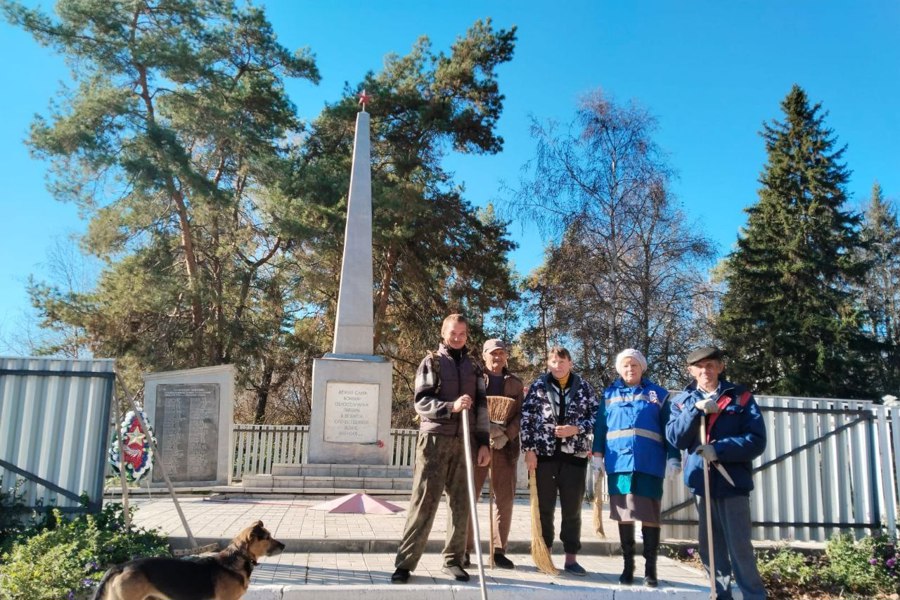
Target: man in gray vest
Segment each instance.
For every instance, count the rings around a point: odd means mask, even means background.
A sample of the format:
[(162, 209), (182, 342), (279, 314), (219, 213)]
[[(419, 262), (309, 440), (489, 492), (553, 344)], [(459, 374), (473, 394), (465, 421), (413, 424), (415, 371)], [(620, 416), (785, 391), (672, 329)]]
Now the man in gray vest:
[(418, 438), (413, 486), (406, 524), (395, 561), (396, 569), (391, 578), (392, 583), (406, 583), (424, 551), (442, 493), (447, 492), (449, 510), (448, 529), (443, 553), (443, 571), (458, 581), (469, 581), (469, 575), (463, 568), (469, 510), (462, 418), (464, 409), (468, 409), (469, 426), (478, 448), (476, 462), (480, 467), (490, 464), (489, 425), (484, 380), (479, 369), (468, 355), (466, 345), (468, 334), (467, 321), (463, 315), (451, 314), (444, 320), (441, 332), (442, 342), (437, 352), (428, 354), (420, 364), (416, 376), (414, 405), (421, 422)]

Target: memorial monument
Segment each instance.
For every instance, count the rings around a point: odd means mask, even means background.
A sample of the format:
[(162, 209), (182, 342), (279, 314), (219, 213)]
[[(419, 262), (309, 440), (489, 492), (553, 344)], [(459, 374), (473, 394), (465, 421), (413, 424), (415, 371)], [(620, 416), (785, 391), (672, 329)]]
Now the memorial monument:
[[(144, 374), (145, 394), (144, 409), (156, 438), (167, 475), (172, 482), (184, 486), (224, 485), (229, 483), (231, 473), (235, 370), (232, 364), (186, 370)], [(163, 478), (159, 471), (154, 469), (152, 479), (154, 485), (163, 485)]]
[(347, 464), (386, 465), (390, 463), (390, 423), (392, 392), (392, 362), (386, 358), (374, 355), (374, 300), (372, 238), (372, 206), (369, 114), (365, 110), (369, 97), (363, 92), (360, 96), (361, 111), (357, 114), (340, 283), (333, 346), (333, 351), (314, 361), (309, 448), (306, 461), (316, 464)]

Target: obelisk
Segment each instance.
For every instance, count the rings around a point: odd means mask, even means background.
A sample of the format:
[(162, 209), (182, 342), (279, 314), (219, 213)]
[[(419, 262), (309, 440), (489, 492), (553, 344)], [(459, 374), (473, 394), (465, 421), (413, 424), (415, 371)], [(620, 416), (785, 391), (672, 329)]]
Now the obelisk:
[(392, 363), (384, 357), (373, 355), (374, 334), (371, 171), (369, 114), (365, 110), (370, 98), (364, 91), (360, 96), (361, 111), (357, 114), (347, 211), (343, 255), (332, 353), (314, 361), (310, 436), (307, 462), (322, 464), (390, 464), (390, 431)]
[(372, 215), (370, 137), (369, 115), (364, 108), (357, 115), (342, 263), (333, 348), (333, 355), (345, 354), (372, 355), (374, 337), (372, 239)]

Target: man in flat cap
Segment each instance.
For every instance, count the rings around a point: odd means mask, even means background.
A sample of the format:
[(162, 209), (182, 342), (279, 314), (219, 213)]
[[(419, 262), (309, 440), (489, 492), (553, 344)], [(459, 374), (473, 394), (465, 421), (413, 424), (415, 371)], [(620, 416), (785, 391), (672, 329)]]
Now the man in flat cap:
[[(721, 600), (730, 600), (732, 572), (745, 600), (766, 599), (766, 592), (758, 570), (752, 545), (749, 494), (752, 489), (752, 460), (763, 453), (766, 445), (765, 425), (758, 405), (750, 392), (743, 387), (720, 378), (724, 369), (724, 353), (714, 345), (693, 350), (687, 357), (688, 369), (694, 381), (672, 400), (672, 408), (666, 431), (667, 440), (678, 449), (689, 451), (683, 476), (685, 483), (693, 492), (700, 517), (699, 544), (701, 559), (709, 574), (711, 535), (717, 598)], [(704, 498), (704, 471), (709, 468), (710, 498)], [(707, 530), (706, 517), (707, 503), (711, 512), (712, 531)], [(700, 439), (701, 419), (707, 419), (705, 439)]]
[[(497, 568), (512, 569), (516, 566), (506, 555), (516, 488), (517, 465), (520, 452), (519, 434), (524, 393), (522, 380), (507, 369), (509, 354), (505, 343), (500, 339), (494, 338), (486, 341), (483, 345), (484, 378), (490, 418), (491, 456), (490, 466), (476, 466), (474, 470), (475, 490), (479, 494), (490, 472), (494, 501), (491, 529), (492, 533), (493, 563)], [(467, 542), (466, 563), (474, 549), (474, 537), (470, 521)]]

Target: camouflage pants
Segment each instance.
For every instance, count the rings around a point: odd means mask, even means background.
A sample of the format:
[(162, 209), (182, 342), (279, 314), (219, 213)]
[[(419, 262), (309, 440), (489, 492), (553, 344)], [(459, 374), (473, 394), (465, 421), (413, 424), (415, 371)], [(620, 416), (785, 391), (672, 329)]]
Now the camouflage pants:
[(395, 561), (395, 568), (414, 570), (424, 552), (442, 494), (446, 492), (448, 499), (449, 514), (447, 535), (444, 548), (442, 552), (444, 565), (461, 565), (465, 548), (467, 525), (469, 517), (467, 482), (463, 440), (459, 437), (431, 434), (420, 432), (417, 441), (416, 463), (412, 491), (405, 528)]

